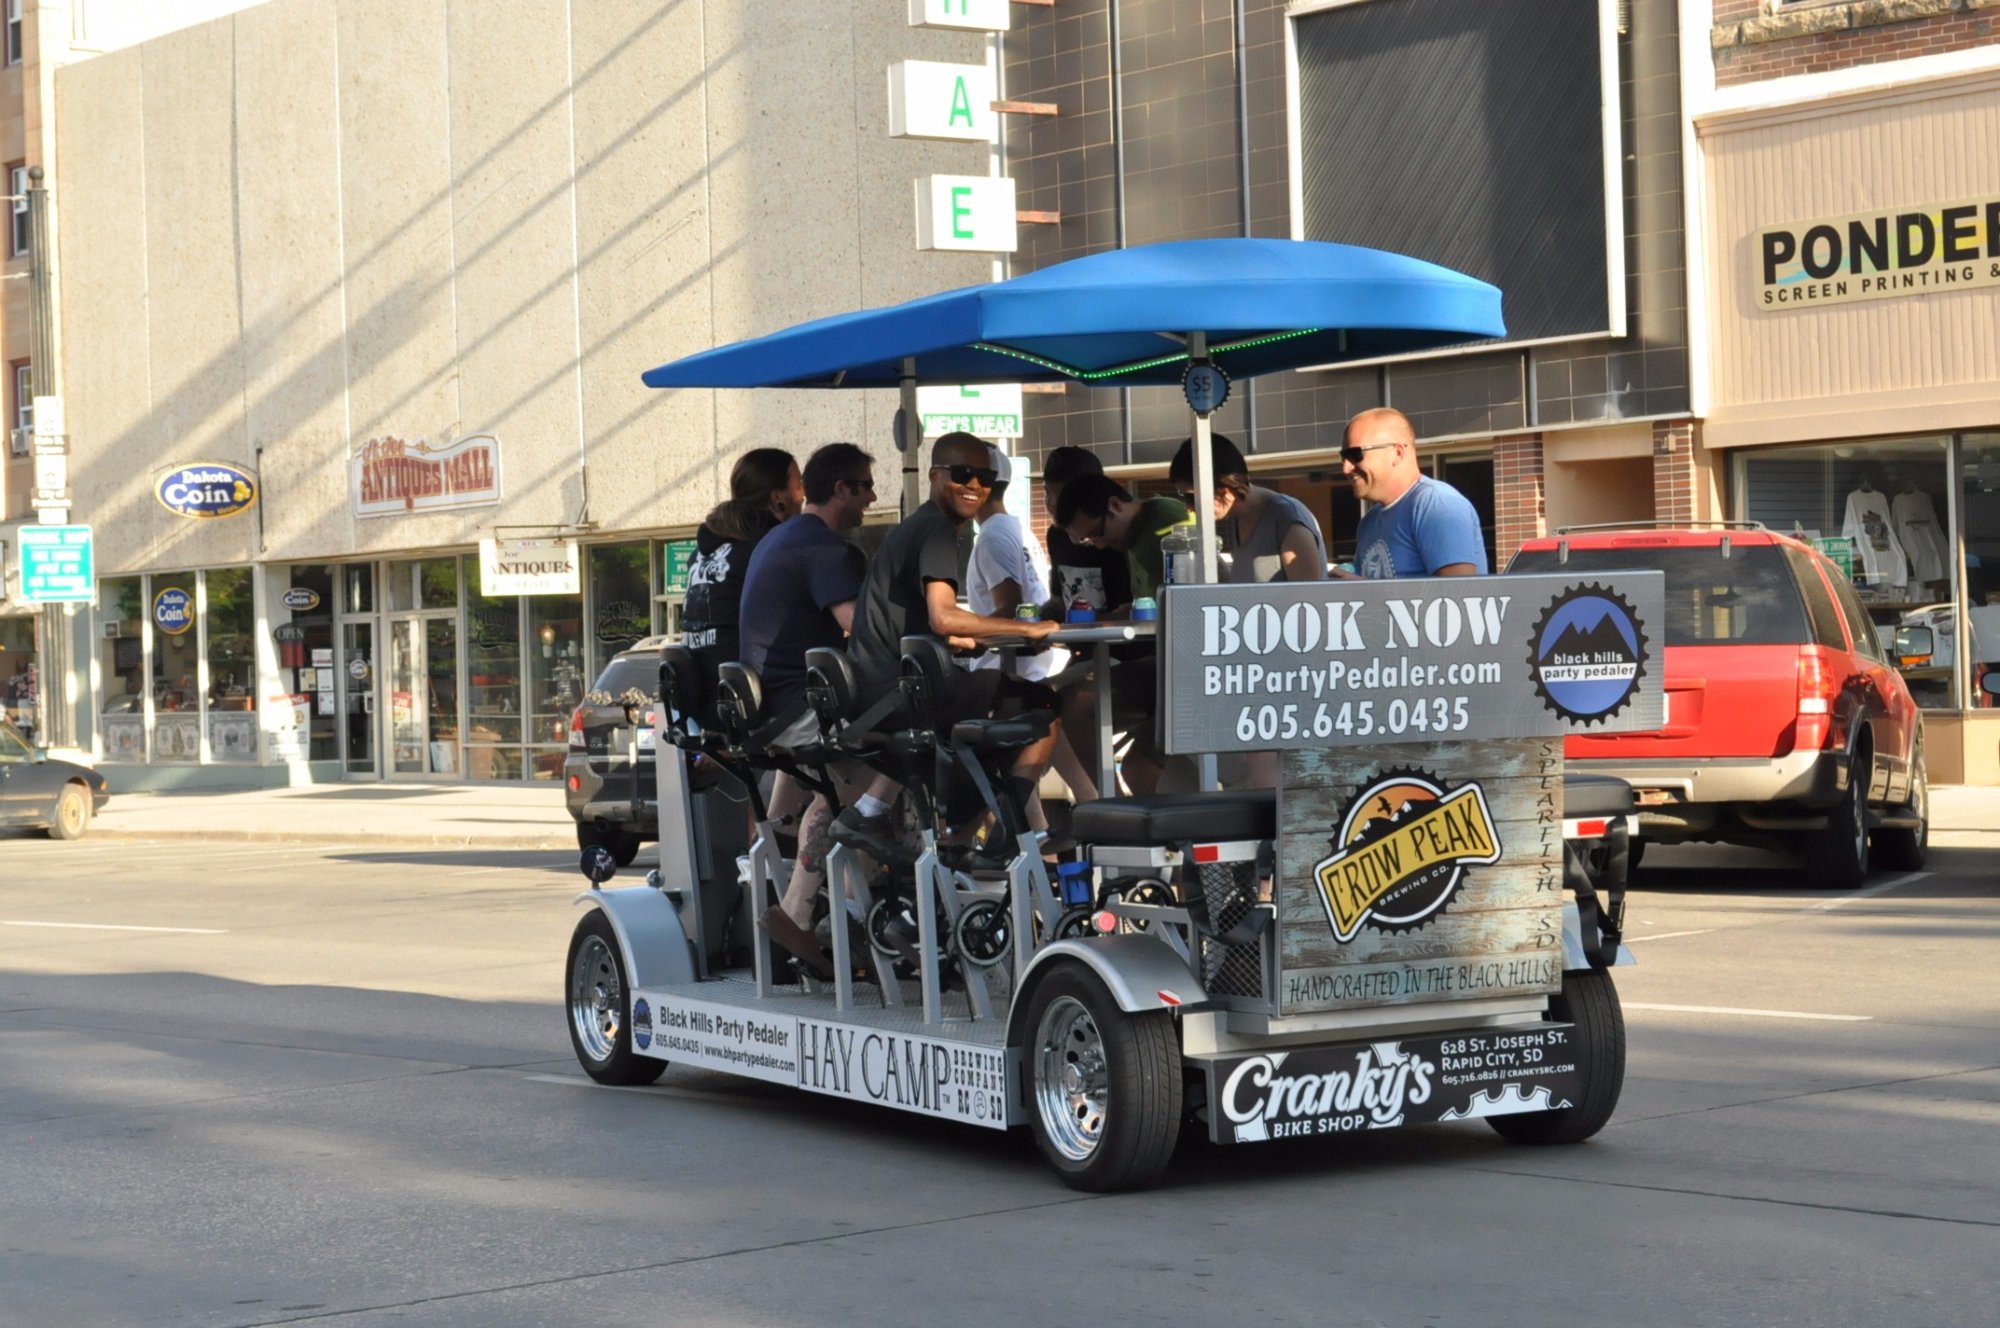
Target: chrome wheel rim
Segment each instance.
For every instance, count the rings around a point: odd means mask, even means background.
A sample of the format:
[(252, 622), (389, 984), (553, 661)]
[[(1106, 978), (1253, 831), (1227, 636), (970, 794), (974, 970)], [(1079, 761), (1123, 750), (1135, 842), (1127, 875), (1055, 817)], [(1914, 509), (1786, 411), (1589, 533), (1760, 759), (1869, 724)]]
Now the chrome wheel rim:
[(591, 1060), (600, 1062), (611, 1059), (623, 1021), (624, 999), (616, 958), (607, 942), (600, 936), (592, 935), (585, 938), (577, 950), (570, 974), (570, 1010), (573, 1028), (579, 1042)]
[(1053, 1001), (1043, 1014), (1037, 1030), (1035, 1092), (1038, 1115), (1046, 1137), (1062, 1157), (1075, 1163), (1090, 1159), (1102, 1141), (1108, 1098), (1108, 1071), (1103, 1040), (1089, 1010), (1074, 997), (1062, 996)]

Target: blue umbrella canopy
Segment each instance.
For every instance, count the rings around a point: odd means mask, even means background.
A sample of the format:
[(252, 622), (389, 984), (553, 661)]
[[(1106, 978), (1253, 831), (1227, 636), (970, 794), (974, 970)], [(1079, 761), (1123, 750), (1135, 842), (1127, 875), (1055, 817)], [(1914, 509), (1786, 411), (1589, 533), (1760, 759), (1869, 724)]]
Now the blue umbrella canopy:
[(1504, 335), (1500, 290), (1488, 284), (1422, 260), (1360, 247), (1314, 241), (1228, 238), (1165, 243), (1090, 255), (1012, 279), (953, 290), (892, 306), (828, 317), (676, 360), (643, 374), (651, 387), (899, 387), (906, 359), (915, 361), (915, 381), (933, 383), (1072, 381), (1105, 386), (1178, 385), (1187, 365), (1186, 334), (1205, 333), (1210, 359), (1237, 378), (1311, 365), (1402, 354)]

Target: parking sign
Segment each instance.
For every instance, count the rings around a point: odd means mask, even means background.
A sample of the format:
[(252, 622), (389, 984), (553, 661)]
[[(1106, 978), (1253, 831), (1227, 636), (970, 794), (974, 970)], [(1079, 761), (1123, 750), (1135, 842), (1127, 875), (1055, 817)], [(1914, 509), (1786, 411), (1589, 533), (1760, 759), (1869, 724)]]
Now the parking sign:
[(21, 554), (22, 598), (28, 603), (89, 602), (93, 597), (94, 567), (92, 529), (87, 525), (23, 525), (18, 529)]

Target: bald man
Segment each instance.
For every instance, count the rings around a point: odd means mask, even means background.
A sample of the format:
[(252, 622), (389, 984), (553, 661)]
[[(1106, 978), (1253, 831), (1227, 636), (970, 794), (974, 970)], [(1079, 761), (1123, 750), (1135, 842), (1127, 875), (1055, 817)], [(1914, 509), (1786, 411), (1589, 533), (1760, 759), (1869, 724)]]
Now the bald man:
[(1360, 413), (1348, 425), (1341, 454), (1343, 470), (1356, 497), (1369, 505), (1357, 528), (1357, 574), (1364, 578), (1402, 578), (1438, 575), (1484, 575), (1489, 567), (1479, 518), (1471, 503), (1449, 484), (1421, 473), (1413, 425), (1400, 411), (1385, 406)]

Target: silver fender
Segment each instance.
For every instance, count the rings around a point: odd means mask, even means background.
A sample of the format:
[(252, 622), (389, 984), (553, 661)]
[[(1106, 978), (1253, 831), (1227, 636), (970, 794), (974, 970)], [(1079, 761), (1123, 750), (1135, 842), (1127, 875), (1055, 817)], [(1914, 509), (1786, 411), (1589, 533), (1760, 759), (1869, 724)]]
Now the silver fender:
[(586, 890), (572, 902), (594, 904), (609, 919), (618, 940), (629, 984), (634, 989), (696, 981), (691, 948), (674, 903), (660, 890), (647, 886)]
[[(1035, 954), (1016, 984), (1016, 995), (1009, 1017), (1009, 1045), (1020, 1046), (1027, 1036), (1025, 1024), (1028, 1000), (1041, 972), (1062, 959), (1074, 959), (1086, 965), (1103, 981), (1121, 1010), (1130, 1013), (1193, 1006), (1206, 1001), (1206, 992), (1185, 961), (1162, 940), (1137, 932), (1053, 941)], [(1177, 1000), (1166, 1000), (1161, 993), (1171, 993)]]
[[(1563, 930), (1562, 937), (1565, 971), (1587, 970), (1591, 967), (1582, 943), (1580, 920), (1576, 905), (1573, 900), (1563, 904)], [(1636, 966), (1636, 960), (1626, 944), (1620, 943), (1613, 966)]]

